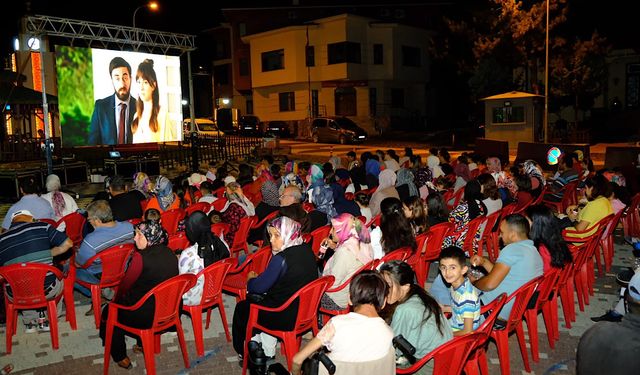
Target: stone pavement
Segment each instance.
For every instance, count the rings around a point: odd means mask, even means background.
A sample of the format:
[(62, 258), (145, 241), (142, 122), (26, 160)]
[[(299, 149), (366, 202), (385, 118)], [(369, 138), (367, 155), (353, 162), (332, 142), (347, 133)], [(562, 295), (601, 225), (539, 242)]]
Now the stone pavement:
[[(14, 374), (33, 374), (40, 375), (63, 374), (67, 375), (84, 374), (98, 374), (102, 371), (103, 361), (103, 348), (93, 321), (93, 317), (85, 317), (84, 313), (88, 310), (90, 301), (76, 292), (76, 311), (78, 319), (78, 330), (73, 332), (63, 318), (59, 319), (60, 350), (52, 350), (49, 333), (38, 333), (26, 334), (21, 324), (13, 340), (13, 353), (8, 356), (5, 352), (4, 327), (0, 328), (0, 366), (11, 362), (15, 367)], [(541, 315), (539, 317), (540, 363), (532, 363), (533, 374), (575, 374), (575, 352), (579, 338), (585, 330), (593, 324), (589, 318), (603, 313), (616, 301), (618, 290), (614, 275), (624, 267), (631, 265), (633, 257), (629, 246), (617, 243), (612, 273), (603, 278), (597, 279), (595, 293), (584, 312), (580, 312), (576, 301), (577, 319), (570, 330), (564, 327), (561, 310), (559, 314), (561, 320), (560, 333), (561, 337), (554, 350), (549, 349)], [(190, 318), (183, 315), (182, 322), (186, 337), (191, 368), (185, 370), (176, 336), (171, 334), (162, 335), (162, 352), (155, 357), (158, 374), (240, 374), (241, 370), (231, 344), (226, 341), (218, 312), (213, 310), (210, 329), (204, 331), (206, 356), (196, 357)], [(131, 370), (120, 369), (115, 363), (111, 362), (109, 371), (113, 374), (145, 374), (143, 355), (135, 354), (129, 349), (129, 354), (135, 367)], [(524, 373), (522, 361), (515, 335), (511, 335), (509, 343), (511, 355), (512, 374)], [(495, 345), (490, 344), (489, 351), (490, 373), (499, 374), (499, 366)], [(224, 303), (230, 325), (236, 299), (225, 295)], [(135, 342), (128, 338), (128, 348)], [(436, 271), (435, 265), (431, 271), (432, 278)], [(280, 354), (277, 359), (284, 362)]]

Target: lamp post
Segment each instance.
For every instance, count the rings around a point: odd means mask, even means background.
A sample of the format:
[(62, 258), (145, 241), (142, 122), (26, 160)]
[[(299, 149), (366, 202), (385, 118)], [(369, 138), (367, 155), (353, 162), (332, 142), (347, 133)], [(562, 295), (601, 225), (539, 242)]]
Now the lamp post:
[(159, 5), (158, 2), (154, 1), (150, 1), (149, 3), (139, 6), (134, 10), (132, 18), (132, 22), (133, 28), (135, 31), (136, 40), (138, 40), (138, 34), (136, 28), (136, 17), (137, 13), (140, 9), (147, 8), (153, 11), (157, 11), (159, 9)]
[(545, 85), (544, 102), (544, 113), (543, 117), (544, 135), (544, 142), (547, 143), (548, 141), (548, 99), (549, 91), (548, 87), (549, 63), (549, 0), (546, 0), (546, 20), (545, 43), (545, 80), (544, 87)]

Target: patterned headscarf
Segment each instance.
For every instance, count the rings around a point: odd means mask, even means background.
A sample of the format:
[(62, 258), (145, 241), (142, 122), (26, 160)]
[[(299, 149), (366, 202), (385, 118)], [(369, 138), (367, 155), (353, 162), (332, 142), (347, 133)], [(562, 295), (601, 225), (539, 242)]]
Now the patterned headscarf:
[(502, 171), (501, 162), (499, 158), (495, 157), (489, 157), (486, 162), (487, 168), (489, 173), (498, 173)]
[(315, 187), (324, 185), (324, 175), (320, 167), (314, 164), (310, 167), (309, 171), (310, 181), (310, 189)]
[(541, 182), (543, 186), (545, 183), (545, 179), (539, 168), (538, 164), (533, 160), (527, 160), (523, 163), (524, 171), (528, 176), (533, 177), (537, 177)]
[[(347, 250), (351, 251), (362, 264), (370, 262), (373, 258), (373, 250), (370, 244), (371, 240), (369, 231), (363, 223), (359, 219), (348, 213), (344, 213), (331, 220), (331, 224), (334, 230), (338, 240), (338, 247), (344, 246)], [(328, 261), (325, 267), (325, 273), (333, 267), (333, 260), (336, 257), (331, 257)], [(354, 239), (357, 241), (348, 241)]]
[(274, 252), (279, 252), (291, 247), (299, 245), (303, 243), (303, 239), (301, 235), (301, 224), (285, 216), (274, 218), (267, 226), (273, 228), (279, 232), (280, 236), (283, 240), (283, 245), (281, 249), (277, 250), (273, 249)]
[(280, 193), (282, 193), (286, 187), (290, 186), (291, 185), (297, 186), (304, 195), (305, 189), (305, 187), (302, 180), (297, 174), (293, 173), (289, 173), (289, 174), (282, 178), (282, 183), (280, 187)]
[(140, 231), (145, 237), (148, 243), (148, 247), (160, 244), (168, 244), (168, 235), (159, 222), (149, 220), (140, 223), (136, 225), (136, 229)]
[(172, 184), (169, 179), (162, 175), (157, 178), (155, 190), (160, 204), (160, 208), (164, 211), (174, 202), (175, 198), (172, 189)]
[(61, 189), (61, 182), (58, 176), (54, 174), (47, 175), (46, 184), (47, 191), (52, 192), (51, 200), (54, 211), (56, 218), (62, 218), (63, 214), (66, 207), (66, 203), (62, 194), (59, 190)]
[(409, 196), (418, 196), (419, 194), (418, 190), (414, 181), (414, 175), (410, 170), (405, 168), (401, 168), (397, 173), (397, 178), (396, 187), (403, 185), (408, 185), (409, 192)]
[(138, 172), (133, 175), (133, 189), (137, 190), (143, 193), (147, 198), (149, 193), (152, 189), (150, 180), (147, 174), (143, 172)]

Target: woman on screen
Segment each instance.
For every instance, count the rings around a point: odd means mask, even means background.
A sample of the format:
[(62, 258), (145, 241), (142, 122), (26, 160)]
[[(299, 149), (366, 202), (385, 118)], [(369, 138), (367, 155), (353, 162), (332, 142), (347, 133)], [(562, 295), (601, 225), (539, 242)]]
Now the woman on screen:
[(136, 74), (136, 82), (139, 87), (139, 97), (136, 103), (136, 113), (134, 117), (132, 125), (133, 143), (138, 143), (159, 142), (175, 140), (164, 136), (165, 130), (165, 113), (160, 111), (158, 83), (156, 73), (153, 67), (153, 60), (146, 59), (139, 64)]

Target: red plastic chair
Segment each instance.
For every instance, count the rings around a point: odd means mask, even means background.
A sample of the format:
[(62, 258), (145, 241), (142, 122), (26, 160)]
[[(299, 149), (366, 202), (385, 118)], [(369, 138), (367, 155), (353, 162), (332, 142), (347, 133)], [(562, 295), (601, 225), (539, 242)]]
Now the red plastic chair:
[(347, 192), (349, 193), (345, 193), (345, 199), (351, 201), (352, 201), (356, 198), (355, 197), (354, 193)]
[(307, 202), (302, 203), (302, 205), (303, 208), (307, 213), (314, 210), (315, 209), (315, 205), (313, 203)]
[(480, 230), (482, 226), (487, 220), (487, 216), (479, 216), (469, 222), (467, 226), (467, 230), (463, 244), (463, 249), (470, 257), (475, 254), (481, 255), (482, 250), (480, 244), (481, 246), (481, 240), (477, 240), (477, 234)]
[[(112, 288), (115, 293), (125, 272), (127, 261), (134, 250), (134, 244), (122, 244), (113, 246), (98, 253), (86, 261), (84, 265), (80, 266), (75, 265), (75, 261), (71, 263), (69, 275), (64, 287), (70, 289), (68, 293), (73, 294), (74, 283), (77, 283), (91, 290), (91, 297), (95, 323), (96, 328), (99, 328), (101, 317), (101, 290), (105, 288)], [(76, 278), (76, 269), (85, 269), (93, 265), (96, 261), (102, 264), (102, 271), (99, 284), (93, 284), (85, 282)]]
[(169, 235), (168, 243), (168, 247), (174, 252), (181, 251), (185, 249), (191, 245), (184, 231)]
[(371, 228), (374, 224), (377, 228), (378, 227), (380, 226), (381, 218), (381, 213), (380, 213), (376, 215), (366, 224), (367, 229), (368, 228)]
[(557, 298), (560, 297), (562, 304), (562, 308), (565, 321), (565, 327), (569, 329), (571, 328), (571, 322), (576, 321), (574, 301), (574, 267), (573, 263), (565, 265), (561, 271), (553, 294), (549, 302), (551, 305), (550, 310), (553, 315), (552, 322), (556, 322), (553, 326), (553, 335), (555, 340), (559, 340), (559, 334), (558, 305)]
[[(559, 213), (565, 213), (566, 208), (571, 205), (576, 204), (578, 200), (577, 197), (577, 188), (580, 181), (573, 181), (566, 184), (559, 192), (562, 192), (562, 198), (560, 201), (556, 201), (544, 200), (544, 196), (542, 202)], [(540, 194), (543, 195), (544, 191)]]
[[(357, 275), (363, 271), (368, 270), (375, 270), (378, 263), (377, 259), (372, 261), (364, 265), (353, 273), (348, 279), (344, 281), (341, 285), (333, 287), (330, 285), (326, 292), (327, 293), (333, 293), (341, 291), (349, 286), (352, 279)], [(323, 320), (325, 324), (331, 316), (341, 315), (346, 314), (350, 311), (350, 305), (344, 309), (336, 310), (327, 309), (320, 306), (319, 311), (323, 316)]]
[[(482, 235), (480, 241), (478, 245), (478, 255), (482, 255), (484, 247), (486, 248), (489, 258), (496, 260), (499, 252), (499, 246), (498, 239), (499, 231), (496, 225), (500, 219), (501, 215), (501, 210), (499, 210), (486, 217), (486, 221)], [(494, 228), (496, 228), (495, 235), (495, 239), (494, 236)]]
[[(184, 363), (186, 368), (190, 367), (184, 334), (181, 323), (179, 305), (182, 299), (182, 295), (196, 283), (196, 276), (192, 274), (182, 274), (174, 277), (163, 282), (149, 291), (134, 306), (125, 306), (110, 302), (106, 326), (104, 364), (104, 375), (108, 375), (112, 337), (114, 328), (117, 327), (133, 335), (140, 337), (143, 345), (146, 373), (150, 375), (156, 375), (154, 354), (160, 352), (160, 335), (169, 328), (175, 326), (182, 353)], [(147, 329), (142, 329), (126, 326), (117, 320), (118, 312), (122, 310), (133, 311), (137, 310), (148, 300), (153, 297), (155, 304), (155, 310), (151, 328)]]
[(445, 192), (443, 196), (443, 200), (445, 203), (449, 211), (453, 210), (459, 204), (463, 197), (464, 193), (464, 188), (460, 188), (454, 192), (454, 190), (450, 189)]
[(311, 248), (317, 259), (318, 257), (322, 240), (328, 237), (331, 230), (331, 225), (326, 225), (316, 229), (310, 233), (311, 239)]
[(505, 329), (492, 329), (490, 337), (495, 340), (497, 346), (500, 365), (502, 375), (510, 375), (510, 363), (508, 341), (509, 334), (514, 331), (516, 332), (526, 372), (531, 372), (525, 341), (524, 332), (522, 323), (525, 310), (537, 286), (542, 277), (538, 277), (525, 284), (509, 296), (505, 304), (508, 304), (514, 300), (514, 303), (508, 319)]
[(503, 293), (488, 304), (481, 307), (480, 313), (485, 316), (488, 314), (487, 318), (482, 323), (475, 331), (487, 334), (485, 342), (479, 342), (477, 346), (467, 361), (467, 363), (464, 370), (467, 375), (475, 375), (479, 372), (485, 375), (489, 375), (486, 352), (490, 335), (499, 314), (507, 300), (507, 293)]
[[(328, 288), (334, 281), (334, 276), (325, 276), (311, 282), (303, 287), (280, 306), (275, 308), (262, 306), (255, 304), (251, 304), (249, 318), (246, 330), (246, 335), (244, 351), (242, 374), (245, 375), (247, 371), (248, 359), (248, 344), (252, 337), (254, 330), (258, 330), (278, 338), (282, 340), (282, 349), (286, 357), (289, 370), (291, 370), (293, 357), (299, 350), (299, 343), (297, 337), (312, 329), (314, 336), (318, 334), (317, 313), (321, 297)], [(297, 299), (299, 302), (298, 312), (294, 328), (290, 331), (284, 331), (272, 330), (260, 325), (258, 318), (261, 311), (274, 313), (281, 312), (287, 308)]]
[(411, 267), (414, 271), (416, 278), (417, 283), (423, 287), (427, 277), (428, 269), (425, 269), (424, 255), (426, 251), (426, 242), (429, 237), (429, 232), (425, 232), (416, 236), (416, 252), (409, 256), (406, 261)]
[(197, 353), (198, 356), (204, 356), (204, 348), (202, 324), (202, 314), (203, 310), (207, 310), (207, 317), (205, 329), (209, 328), (212, 309), (217, 306), (220, 314), (227, 341), (231, 341), (222, 297), (222, 285), (226, 275), (232, 265), (228, 258), (210, 265), (201, 271), (196, 276), (197, 278), (204, 277), (204, 282), (201, 301), (198, 305), (189, 306), (183, 304), (183, 308), (191, 317)]
[[(18, 310), (30, 310), (46, 308), (50, 326), (50, 332), (53, 349), (59, 349), (57, 311), (56, 307), (65, 292), (52, 299), (47, 300), (44, 289), (44, 281), (47, 274), (51, 273), (59, 280), (63, 280), (63, 273), (53, 266), (37, 263), (20, 263), (0, 267), (0, 275), (4, 280), (4, 300), (6, 311), (6, 350), (9, 355), (12, 351), (12, 338), (16, 333), (18, 314)], [(77, 329), (75, 318), (75, 314), (69, 315), (69, 311), (74, 311), (73, 298), (68, 298), (65, 294), (65, 300), (67, 312), (67, 318), (73, 330)], [(7, 287), (10, 287), (13, 299), (8, 298)]]
[(552, 306), (549, 301), (554, 289), (560, 275), (560, 269), (552, 268), (545, 273), (536, 289), (538, 296), (535, 305), (531, 308), (527, 308), (524, 313), (524, 318), (527, 322), (529, 341), (534, 362), (539, 362), (538, 335), (538, 323), (537, 316), (539, 311), (542, 311), (550, 347), (554, 349), (554, 333), (553, 324), (557, 324), (554, 320), (554, 313), (550, 309)]
[(82, 215), (76, 212), (73, 212), (61, 218), (57, 223), (56, 227), (58, 227), (64, 222), (66, 227), (65, 228), (65, 232), (67, 235), (73, 242), (74, 247), (78, 248), (81, 244), (83, 240), (83, 229), (86, 222), (86, 218)]
[(47, 223), (48, 224), (49, 224), (55, 228), (57, 228), (58, 223), (54, 220), (45, 218), (40, 218), (42, 219), (38, 219), (38, 221)]
[(188, 216), (192, 214), (193, 212), (197, 211), (201, 211), (205, 213), (206, 215), (209, 211), (211, 206), (210, 203), (206, 202), (198, 202), (196, 203), (191, 205), (185, 209), (185, 215)]
[(444, 238), (448, 235), (453, 232), (455, 225), (450, 222), (442, 222), (444, 223), (437, 224), (431, 227), (428, 233), (428, 237), (426, 240), (426, 250), (422, 256), (422, 260), (424, 263), (424, 271), (425, 269), (424, 282), (419, 285), (424, 286), (430, 267), (431, 263), (438, 260), (441, 251)]
[(640, 203), (640, 193), (636, 193), (632, 198), (631, 203), (624, 211), (625, 211), (621, 219), (623, 224), (624, 231), (624, 235), (628, 237), (640, 237), (640, 214), (638, 210)]
[(227, 189), (223, 186), (215, 190), (212, 194), (218, 198), (218, 200), (223, 198), (226, 190)]
[(233, 243), (229, 245), (231, 246), (230, 251), (232, 257), (237, 257), (237, 253), (243, 250), (247, 256), (249, 254), (249, 250), (247, 241), (250, 230), (253, 224), (256, 220), (256, 216), (248, 216), (240, 219), (240, 224), (237, 230), (233, 239)]
[(179, 222), (185, 217), (185, 210), (178, 208), (172, 209), (161, 213), (161, 222), (162, 226), (169, 236), (177, 232)]
[(217, 223), (211, 225), (211, 232), (220, 238), (224, 238), (224, 233), (229, 232), (230, 228), (229, 224), (223, 223)]
[(247, 275), (251, 270), (259, 274), (264, 272), (272, 256), (271, 248), (270, 246), (266, 246), (252, 254), (248, 255), (244, 262), (240, 265), (228, 271), (223, 284), (222, 290), (229, 293), (236, 295), (236, 302), (246, 299), (247, 279)]
[(404, 247), (397, 249), (390, 252), (385, 255), (379, 260), (379, 264), (392, 261), (394, 260), (405, 261), (412, 255), (414, 251), (409, 247)]
[[(266, 216), (261, 220), (258, 223), (257, 218), (254, 222), (251, 227), (251, 230), (257, 230), (261, 228), (268, 222), (272, 220), (278, 216), (280, 211), (276, 210)], [(265, 240), (261, 239), (253, 242), (256, 246), (261, 247), (262, 247), (264, 241)]]
[(467, 362), (470, 354), (477, 346), (486, 341), (487, 334), (480, 332), (472, 332), (462, 336), (456, 337), (450, 341), (440, 346), (419, 360), (411, 366), (407, 368), (396, 368), (396, 374), (412, 374), (417, 372), (428, 362), (434, 360), (434, 367), (433, 374), (442, 375), (460, 375)]
[(144, 214), (149, 203), (153, 198), (150, 198), (142, 200), (138, 203), (140, 203), (141, 211)]
[[(600, 241), (600, 245), (602, 252), (603, 259), (605, 272), (610, 272), (613, 259), (614, 251), (614, 242), (613, 238), (615, 230), (618, 226), (618, 225), (625, 210), (624, 209), (615, 214), (612, 218), (607, 225), (603, 233)], [(598, 265), (599, 275), (602, 276), (600, 263), (598, 258)], [(596, 249), (596, 253), (598, 252)]]
[(221, 197), (217, 199), (212, 203), (211, 202), (211, 207), (216, 211), (221, 212), (224, 208), (228, 200), (226, 199), (227, 198)]

